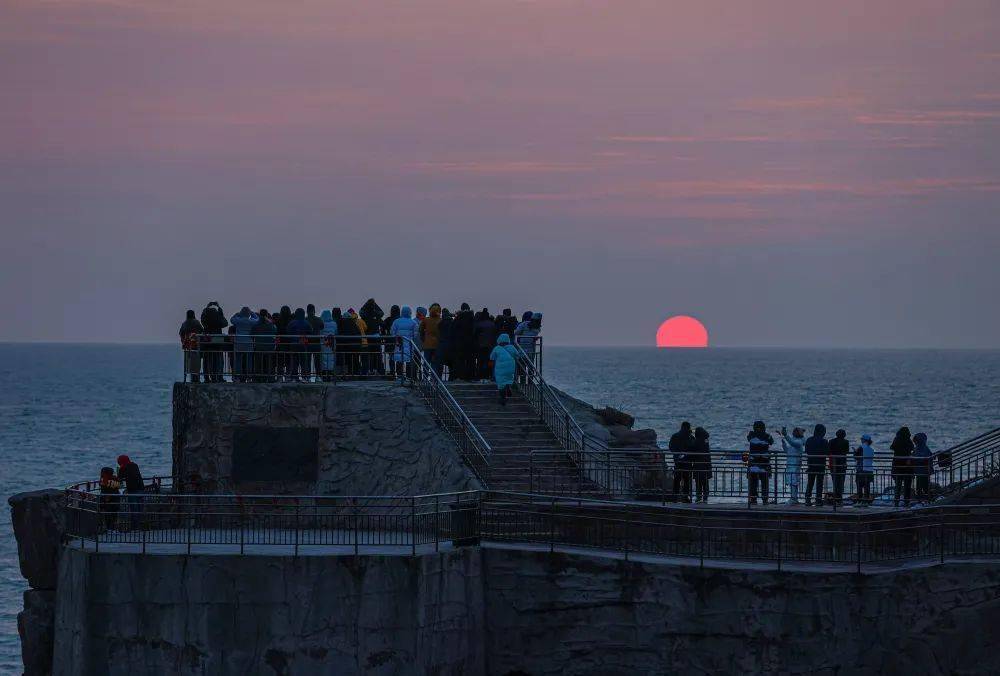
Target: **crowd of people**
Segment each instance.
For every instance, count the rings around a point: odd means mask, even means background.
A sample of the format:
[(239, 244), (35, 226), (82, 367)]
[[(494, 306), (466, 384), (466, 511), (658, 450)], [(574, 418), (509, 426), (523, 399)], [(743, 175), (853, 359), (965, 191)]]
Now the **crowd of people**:
[[(120, 528), (124, 530), (129, 527), (129, 521), (142, 511), (142, 495), (145, 491), (144, 481), (138, 465), (128, 455), (122, 454), (117, 457), (117, 471), (109, 466), (101, 468), (99, 482), (99, 490), (101, 502), (101, 514), (106, 532), (114, 532)], [(124, 499), (124, 510), (122, 503)]]
[(433, 302), (427, 308), (393, 305), (387, 317), (374, 299), (368, 299), (358, 310), (335, 307), (318, 312), (313, 304), (292, 311), (287, 304), (274, 314), (264, 308), (254, 311), (247, 306), (228, 318), (218, 302), (209, 302), (199, 317), (190, 309), (178, 332), (185, 354), (185, 371), (193, 381), (222, 382), (228, 372), (234, 381), (282, 382), (378, 375), (412, 376), (415, 365), (411, 355), (414, 345), (443, 380), (483, 381), (495, 379), (496, 356), (506, 363), (506, 355), (515, 355), (514, 343), (532, 360), (541, 329), (542, 313), (525, 311), (518, 320), (509, 307), (495, 316), (485, 307), (474, 313), (468, 303), (462, 303), (456, 314)]
[[(855, 462), (855, 504), (870, 505), (873, 501), (872, 488), (875, 476), (875, 451), (871, 434), (862, 434), (853, 451), (846, 430), (838, 429), (832, 439), (827, 439), (827, 428), (821, 424), (816, 425), (812, 436), (807, 438), (804, 428), (796, 427), (790, 432), (783, 426), (779, 436), (785, 459), (784, 467), (772, 467), (774, 439), (763, 421), (756, 421), (746, 437), (748, 448), (743, 457), (748, 476), (750, 504), (756, 504), (760, 497), (765, 505), (769, 503), (769, 488), (774, 471), (780, 471), (789, 494), (788, 504), (799, 504), (801, 481), (806, 478), (804, 501), (807, 506), (824, 504), (825, 475), (830, 474), (832, 484), (831, 505), (843, 505), (849, 461)], [(913, 499), (923, 502), (930, 500), (930, 480), (935, 464), (943, 468), (952, 464), (949, 452), (934, 454), (929, 447), (926, 433), (912, 434), (906, 426), (898, 430), (890, 447), (892, 453), (891, 474), (895, 507), (902, 501), (907, 508)], [(707, 502), (712, 466), (708, 432), (685, 421), (671, 437), (668, 446), (674, 465), (673, 494), (683, 501)]]

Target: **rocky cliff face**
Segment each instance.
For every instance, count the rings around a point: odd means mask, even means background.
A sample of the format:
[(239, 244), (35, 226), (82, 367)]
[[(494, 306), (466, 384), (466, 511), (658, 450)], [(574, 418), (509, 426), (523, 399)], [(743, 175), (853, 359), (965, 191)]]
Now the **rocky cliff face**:
[(585, 674), (683, 673), (894, 674), (998, 673), (1000, 657), (993, 648), (1000, 637), (1000, 566), (975, 564), (938, 566), (872, 575), (805, 573), (683, 567), (548, 552), (472, 548), (425, 557), (262, 557), (93, 554), (67, 549), (60, 567), (60, 594), (56, 624), (55, 673), (146, 673)]
[[(189, 491), (193, 482), (205, 491), (287, 493), (339, 495), (405, 495), (465, 490), (481, 487), (479, 482), (461, 459), (456, 445), (436, 422), (428, 406), (414, 390), (387, 383), (356, 383), (334, 384), (176, 384), (174, 389), (173, 442), (173, 475)], [(234, 430), (240, 427), (317, 430), (316, 475), (308, 480), (283, 480), (242, 484), (233, 476)], [(277, 450), (269, 460), (280, 465), (283, 459)]]

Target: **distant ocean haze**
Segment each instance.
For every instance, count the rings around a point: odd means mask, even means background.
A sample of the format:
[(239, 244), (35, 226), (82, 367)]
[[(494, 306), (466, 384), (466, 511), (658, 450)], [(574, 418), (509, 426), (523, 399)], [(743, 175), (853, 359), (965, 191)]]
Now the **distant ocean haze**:
[[(578, 348), (549, 346), (544, 353), (544, 374), (552, 384), (596, 406), (613, 405), (637, 416), (636, 427), (653, 427), (663, 444), (684, 419), (708, 429), (714, 449), (744, 449), (746, 434), (755, 419), (764, 420), (775, 435), (782, 425), (810, 428), (820, 421), (832, 432), (843, 426), (853, 444), (865, 432), (873, 434), (877, 452), (887, 453), (893, 433), (901, 424), (928, 434), (932, 449), (938, 450), (1000, 425), (1000, 351), (824, 350), (753, 349), (663, 350), (652, 348)], [(171, 386), (183, 370), (180, 349), (174, 344), (128, 345), (0, 344), (0, 486), (4, 495), (96, 477), (101, 466), (113, 466), (117, 455), (125, 452), (137, 461), (147, 476), (171, 472)], [(0, 673), (18, 672), (21, 667), (16, 621), (26, 583), (20, 575), (7, 508), (0, 511)]]

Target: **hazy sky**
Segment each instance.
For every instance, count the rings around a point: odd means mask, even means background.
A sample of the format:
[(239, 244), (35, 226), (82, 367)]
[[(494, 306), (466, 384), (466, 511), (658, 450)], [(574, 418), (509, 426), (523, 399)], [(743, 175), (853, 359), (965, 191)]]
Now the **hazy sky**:
[(815, 2), (488, 0), (411, 1), (0, 0), (0, 215), (4, 254), (0, 274), (0, 340), (174, 340), (184, 311), (218, 299), (229, 313), (247, 305), (358, 305), (373, 295), (387, 308), (393, 302), (541, 309), (549, 341), (562, 344), (652, 344), (658, 322), (677, 312), (700, 317), (716, 345), (1000, 347), (1000, 2), (906, 0)]

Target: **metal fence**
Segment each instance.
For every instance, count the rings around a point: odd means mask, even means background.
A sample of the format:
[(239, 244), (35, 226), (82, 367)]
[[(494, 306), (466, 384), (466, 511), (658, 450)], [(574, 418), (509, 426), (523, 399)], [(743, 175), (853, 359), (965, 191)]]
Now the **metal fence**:
[(861, 566), (913, 560), (936, 561), (1000, 556), (1000, 505), (974, 507), (946, 506), (861, 514), (674, 509), (597, 500), (486, 491), (474, 491), (403, 497), (355, 496), (178, 495), (169, 493), (145, 494), (129, 505), (126, 496), (106, 495), (80, 484), (65, 491), (70, 545), (97, 551), (164, 552), (220, 551), (226, 553), (281, 552), (293, 554), (355, 554), (382, 551), (413, 555), (478, 544), (481, 540), (560, 549), (588, 549), (610, 551), (629, 556), (643, 555), (714, 561), (756, 561), (777, 563), (822, 563)]

